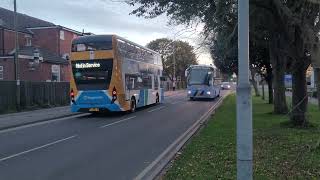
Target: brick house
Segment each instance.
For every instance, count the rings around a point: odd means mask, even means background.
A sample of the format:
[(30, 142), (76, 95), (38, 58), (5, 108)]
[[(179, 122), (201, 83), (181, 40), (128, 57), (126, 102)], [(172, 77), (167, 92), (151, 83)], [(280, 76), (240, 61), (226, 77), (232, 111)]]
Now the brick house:
[[(71, 43), (74, 38), (83, 34), (74, 30), (45, 21), (23, 14), (18, 13), (17, 17), (18, 21), (18, 39), (19, 45), (18, 72), (20, 80), (33, 81), (69, 81), (70, 77), (70, 63), (68, 59), (71, 49)], [(14, 12), (0, 7), (0, 80), (14, 80), (14, 72), (15, 36), (13, 20), (14, 18)]]

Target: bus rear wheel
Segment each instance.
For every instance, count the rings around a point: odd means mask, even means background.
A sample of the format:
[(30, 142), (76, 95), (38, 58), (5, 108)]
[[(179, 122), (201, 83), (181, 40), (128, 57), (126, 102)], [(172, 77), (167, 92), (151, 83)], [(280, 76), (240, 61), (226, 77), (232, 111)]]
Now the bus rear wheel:
[(131, 98), (130, 108), (130, 112), (132, 112), (132, 113), (136, 111), (136, 102), (135, 98)]
[(156, 97), (156, 104), (160, 102), (159, 94), (157, 92)]

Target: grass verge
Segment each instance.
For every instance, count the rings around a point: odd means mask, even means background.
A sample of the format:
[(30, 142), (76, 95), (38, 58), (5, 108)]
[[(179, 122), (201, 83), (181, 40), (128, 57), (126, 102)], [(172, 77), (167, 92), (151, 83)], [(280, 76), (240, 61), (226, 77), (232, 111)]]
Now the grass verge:
[[(253, 97), (253, 115), (254, 137), (254, 179), (320, 179), (320, 113), (315, 105), (310, 105), (308, 114), (311, 122), (316, 127), (305, 129), (296, 129), (281, 125), (288, 121), (288, 117), (279, 115), (271, 114), (273, 107), (258, 97)], [(165, 175), (163, 179), (236, 179), (236, 104), (235, 95), (230, 95), (219, 108), (206, 127), (198, 135), (194, 137), (189, 145), (187, 145), (182, 154), (174, 161), (172, 166)]]

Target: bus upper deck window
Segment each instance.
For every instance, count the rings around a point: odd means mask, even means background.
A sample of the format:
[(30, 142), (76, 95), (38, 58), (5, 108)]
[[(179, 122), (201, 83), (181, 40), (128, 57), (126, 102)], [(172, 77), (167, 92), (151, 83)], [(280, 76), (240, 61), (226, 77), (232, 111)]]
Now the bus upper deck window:
[(76, 51), (85, 51), (86, 50), (86, 46), (83, 44), (77, 44), (76, 47)]

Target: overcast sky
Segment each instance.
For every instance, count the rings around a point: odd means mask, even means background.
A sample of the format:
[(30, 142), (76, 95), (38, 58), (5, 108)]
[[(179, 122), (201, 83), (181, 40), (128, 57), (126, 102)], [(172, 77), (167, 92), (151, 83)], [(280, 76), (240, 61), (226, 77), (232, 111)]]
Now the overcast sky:
[[(91, 32), (97, 34), (116, 34), (141, 45), (145, 45), (152, 40), (164, 37), (173, 38), (177, 32), (179, 32), (184, 28), (183, 26), (177, 27), (167, 26), (168, 20), (166, 16), (162, 16), (154, 19), (149, 19), (139, 18), (133, 15), (129, 15), (133, 8), (126, 4), (117, 0), (111, 1), (113, 0), (17, 0), (17, 6), (18, 12), (23, 13), (38, 18), (82, 32), (83, 28), (87, 32)], [(177, 38), (188, 41), (190, 44), (195, 45), (199, 35), (190, 32), (186, 32)], [(197, 51), (200, 56), (199, 59), (200, 63), (210, 64), (211, 60), (210, 55), (203, 50)], [(13, 0), (0, 0), (0, 6), (9, 9), (13, 10)], [(198, 27), (198, 31), (202, 30)]]

